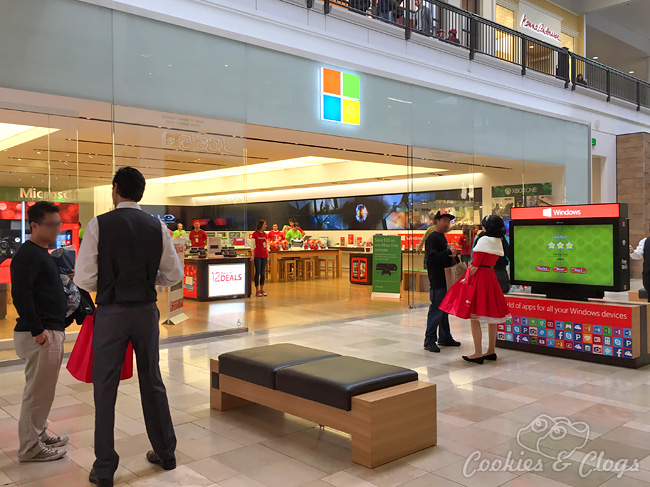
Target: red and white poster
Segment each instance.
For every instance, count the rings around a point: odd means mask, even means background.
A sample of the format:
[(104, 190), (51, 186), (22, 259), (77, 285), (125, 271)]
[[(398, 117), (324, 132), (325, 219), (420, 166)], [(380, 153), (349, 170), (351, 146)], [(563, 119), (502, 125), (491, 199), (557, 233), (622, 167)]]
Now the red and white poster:
[[(175, 325), (189, 318), (184, 312), (183, 305), (185, 277), (184, 280), (169, 288), (168, 297), (168, 319), (162, 324), (169, 325)], [(185, 248), (187, 241), (182, 238), (177, 239), (172, 239), (172, 242), (176, 251), (182, 266), (184, 267), (184, 258)]]

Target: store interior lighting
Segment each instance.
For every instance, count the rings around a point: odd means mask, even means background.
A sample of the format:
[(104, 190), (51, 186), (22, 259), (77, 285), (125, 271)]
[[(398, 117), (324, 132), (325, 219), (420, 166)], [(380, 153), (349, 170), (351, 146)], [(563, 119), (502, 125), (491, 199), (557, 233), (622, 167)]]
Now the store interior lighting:
[(7, 123), (0, 123), (0, 150), (5, 150), (26, 143), (30, 141), (58, 131), (59, 129), (34, 126), (22, 125)]

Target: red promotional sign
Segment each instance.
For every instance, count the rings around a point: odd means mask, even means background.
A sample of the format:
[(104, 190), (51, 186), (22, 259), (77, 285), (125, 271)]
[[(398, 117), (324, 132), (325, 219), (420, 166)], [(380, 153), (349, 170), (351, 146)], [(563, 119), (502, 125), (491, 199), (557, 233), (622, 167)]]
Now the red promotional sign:
[(619, 204), (596, 204), (594, 205), (576, 205), (562, 206), (540, 207), (529, 207), (511, 208), (511, 220), (557, 220), (595, 218), (618, 218), (620, 214)]
[(632, 307), (619, 305), (606, 305), (598, 303), (582, 302), (570, 302), (558, 300), (524, 298), (506, 295), (506, 300), (513, 316), (523, 316), (550, 321), (558, 321), (586, 323), (590, 325), (611, 326), (626, 328), (632, 328)]

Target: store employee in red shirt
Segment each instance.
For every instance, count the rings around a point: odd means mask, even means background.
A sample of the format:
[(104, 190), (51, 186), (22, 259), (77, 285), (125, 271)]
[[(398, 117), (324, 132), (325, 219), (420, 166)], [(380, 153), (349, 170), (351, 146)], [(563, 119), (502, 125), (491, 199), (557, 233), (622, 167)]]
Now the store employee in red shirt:
[(272, 242), (279, 240), (283, 240), (284, 238), (284, 234), (282, 231), (278, 230), (278, 225), (274, 223), (272, 229), (273, 230), (268, 233), (268, 240)]
[(207, 242), (207, 233), (200, 228), (200, 222), (195, 220), (194, 225), (194, 229), (189, 233), (191, 245), (193, 247), (199, 247), (204, 248)]
[(255, 277), (256, 297), (268, 296), (267, 295), (264, 290), (265, 274), (268, 257), (268, 237), (265, 231), (268, 223), (264, 220), (258, 220), (256, 231), (252, 235), (252, 240), (251, 244), (252, 248), (252, 253), (251, 260), (255, 266)]

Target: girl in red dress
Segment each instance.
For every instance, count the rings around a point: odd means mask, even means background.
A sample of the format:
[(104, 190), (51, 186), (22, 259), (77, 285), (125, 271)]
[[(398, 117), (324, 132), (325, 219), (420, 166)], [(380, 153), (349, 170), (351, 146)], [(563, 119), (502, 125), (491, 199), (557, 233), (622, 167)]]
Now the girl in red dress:
[[(509, 316), (509, 309), (494, 270), (494, 266), (499, 258), (504, 255), (502, 241), (506, 231), (502, 218), (496, 215), (489, 215), (481, 222), (487, 234), (480, 238), (477, 242), (473, 252), (473, 257), (469, 270), (469, 283), (475, 286), (475, 293), (470, 305), (471, 328), (475, 349), (474, 354), (462, 358), (467, 361), (481, 364), (486, 360), (496, 360), (497, 356), (495, 350), (497, 334), (497, 325), (504, 323)], [(485, 355), (482, 350), (482, 333), (480, 319), (488, 322), (488, 349)], [(450, 291), (440, 306), (441, 310), (448, 312), (454, 309), (453, 296), (460, 296)], [(460, 281), (453, 286), (461, 285)]]

